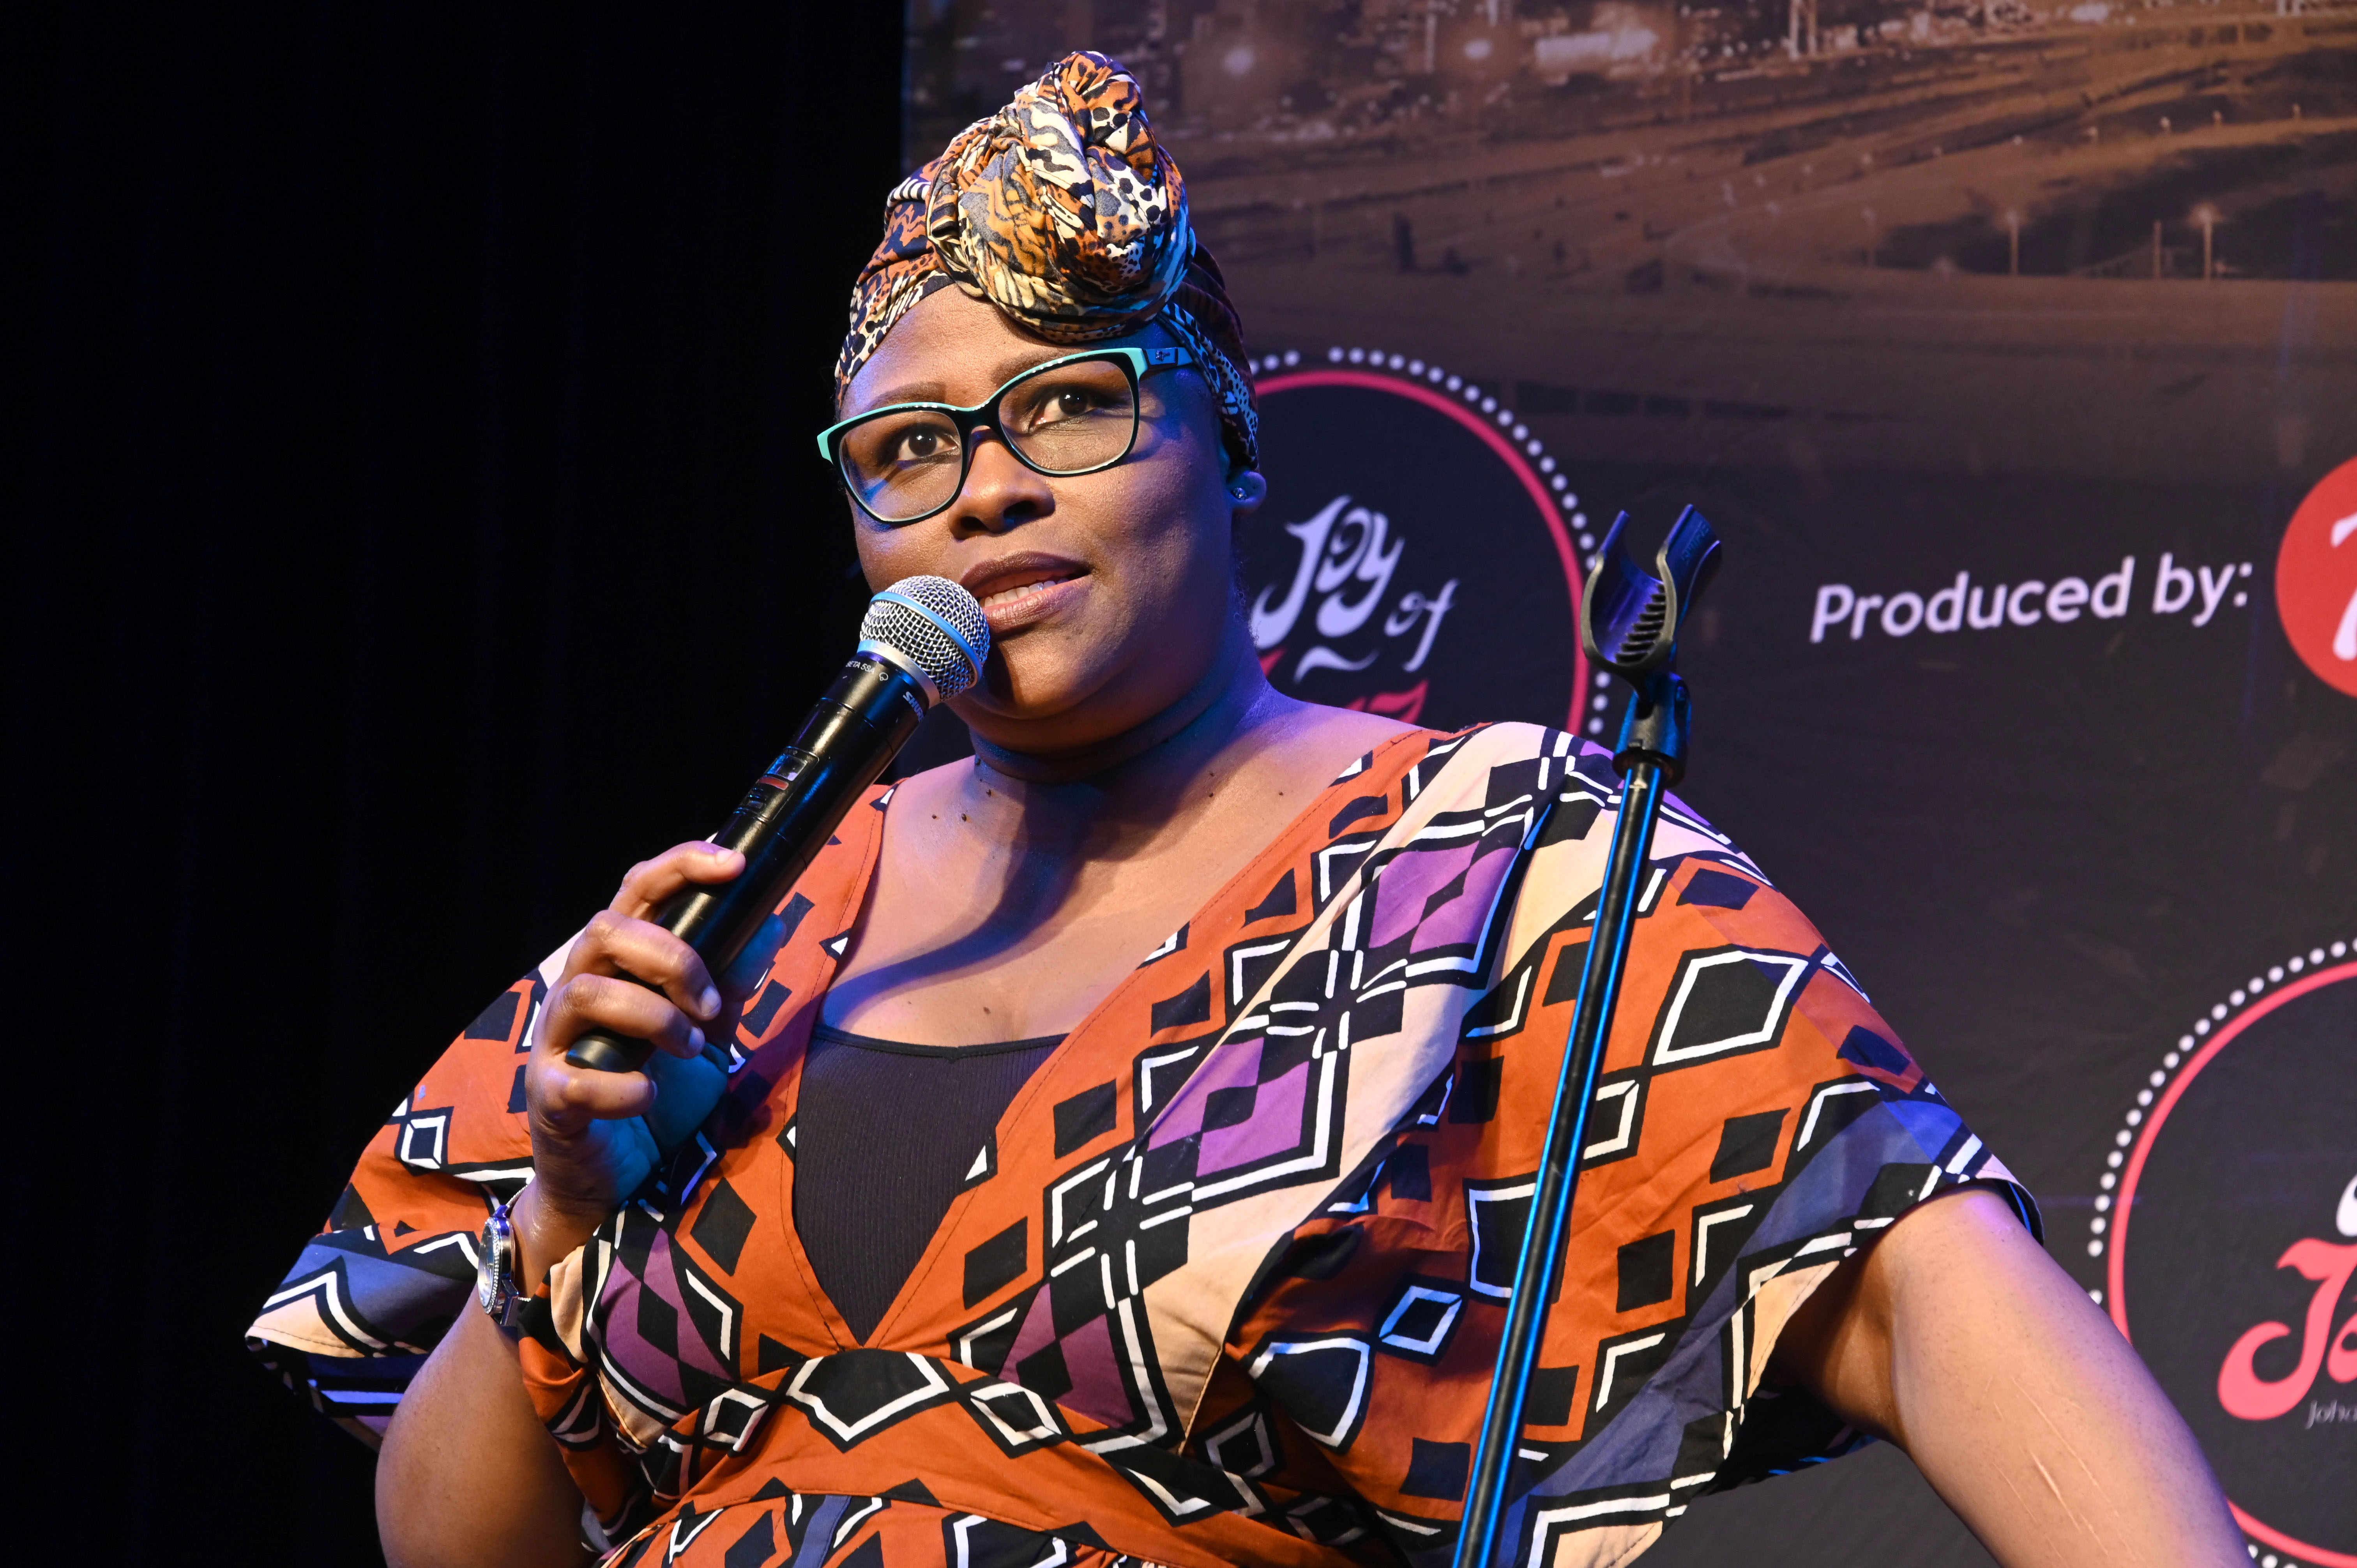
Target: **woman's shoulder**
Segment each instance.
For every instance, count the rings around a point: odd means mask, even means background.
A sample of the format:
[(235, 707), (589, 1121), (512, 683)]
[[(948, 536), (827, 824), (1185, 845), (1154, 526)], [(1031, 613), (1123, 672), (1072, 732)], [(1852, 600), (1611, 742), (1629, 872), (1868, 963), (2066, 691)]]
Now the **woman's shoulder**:
[(1314, 757), (1329, 777), (1346, 777), (1398, 757), (1403, 746), (1440, 766), (1425, 769), (1428, 779), (1443, 769), (1477, 770), (1516, 760), (1555, 757), (1568, 763), (1597, 748), (1565, 732), (1522, 720), (1482, 723), (1455, 730), (1443, 730), (1356, 710), (1304, 703), (1286, 743), (1286, 750), (1306, 759)]
[(1407, 736), (1420, 737), (1425, 753), (1446, 766), (1474, 767), (1523, 758), (1552, 757), (1574, 760), (1587, 753), (1609, 755), (1576, 736), (1547, 725), (1519, 720), (1482, 721), (1454, 729), (1404, 724), (1380, 716), (1351, 713), (1349, 717), (1373, 720), (1382, 729), (1367, 728), (1371, 750)]
[(1479, 721), (1450, 729), (1404, 722), (1385, 715), (1354, 710), (1304, 704), (1322, 715), (1330, 715), (1333, 720), (1352, 721), (1347, 728), (1369, 738), (1371, 746), (1406, 735), (1419, 735), (1435, 743), (1479, 736), (1486, 736), (1490, 745), (1537, 752), (1558, 747), (1555, 743), (1568, 739), (1575, 752), (1582, 744), (1562, 731), (1544, 725), (1518, 720)]
[(1354, 709), (1302, 703), (1292, 743), (1359, 755), (1377, 748), (1405, 735), (1435, 733), (1388, 716)]

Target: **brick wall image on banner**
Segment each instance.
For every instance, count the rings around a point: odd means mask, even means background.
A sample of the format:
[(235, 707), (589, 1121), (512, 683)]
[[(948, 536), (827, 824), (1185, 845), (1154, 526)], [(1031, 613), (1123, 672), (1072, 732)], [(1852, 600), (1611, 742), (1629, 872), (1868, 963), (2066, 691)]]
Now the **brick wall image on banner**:
[[(1695, 707), (1691, 771), (1682, 790), (1808, 911), (1948, 1096), (2042, 1198), (2053, 1252), (2133, 1338), (2212, 1455), (2262, 1568), (2357, 1564), (2357, 1201), (2347, 973), (2357, 932), (2357, 5), (1807, 0), (1715, 7), (1597, 0), (915, 0), (908, 110), (913, 161), (1075, 46), (1121, 58), (1138, 76), (1242, 312), (1265, 400), (1271, 499), (1246, 526), (1243, 588), (1270, 674), (1286, 691), (1448, 725), (1489, 716), (1594, 728), (1619, 720), (1575, 658), (1572, 585), (1615, 512), (1629, 510), (1645, 549), (1690, 501), (1723, 533), (1726, 565), (1684, 648)], [(1646, 1562), (1986, 1563), (1988, 1559), (1900, 1456), (1884, 1450), (1696, 1503)]]

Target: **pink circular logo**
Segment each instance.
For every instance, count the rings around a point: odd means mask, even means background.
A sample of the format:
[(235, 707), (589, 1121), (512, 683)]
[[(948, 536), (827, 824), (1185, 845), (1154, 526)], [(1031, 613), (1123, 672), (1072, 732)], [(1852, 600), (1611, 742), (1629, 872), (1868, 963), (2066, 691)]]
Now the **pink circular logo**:
[(1493, 390), (1405, 355), (1335, 347), (1322, 355), (1271, 355), (1255, 363), (1268, 500), (1240, 532), (1239, 574), (1251, 633), (1272, 682), (1286, 693), (1448, 730), (1482, 718), (1534, 720), (1599, 738), (1618, 715), (1580, 658), (1575, 618), (1587, 561), (1598, 543), (1565, 471)]
[(2101, 1298), (2188, 1422), (2222, 1481), (2258, 1568), (2357, 1568), (2357, 1493), (2346, 1484), (2357, 1442), (2357, 1075), (2350, 1072), (2350, 1041), (2357, 1036), (2357, 956), (2345, 938), (2291, 954), (2255, 973), (2197, 1019), (2138, 1090), (2115, 1136), (2089, 1221), (2088, 1254), (2104, 1270)]

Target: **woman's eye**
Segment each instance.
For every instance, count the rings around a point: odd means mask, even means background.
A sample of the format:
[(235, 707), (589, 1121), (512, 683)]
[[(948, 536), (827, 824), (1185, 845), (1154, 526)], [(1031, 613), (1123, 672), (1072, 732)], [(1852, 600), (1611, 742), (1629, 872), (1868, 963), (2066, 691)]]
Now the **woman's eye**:
[(1032, 402), (1025, 423), (1033, 429), (1069, 420), (1083, 418), (1101, 411), (1105, 401), (1089, 388), (1076, 386), (1060, 386), (1046, 389)]
[(937, 429), (920, 428), (904, 433), (898, 443), (897, 460), (906, 462), (926, 462), (939, 458), (953, 449), (953, 445), (947, 433)]

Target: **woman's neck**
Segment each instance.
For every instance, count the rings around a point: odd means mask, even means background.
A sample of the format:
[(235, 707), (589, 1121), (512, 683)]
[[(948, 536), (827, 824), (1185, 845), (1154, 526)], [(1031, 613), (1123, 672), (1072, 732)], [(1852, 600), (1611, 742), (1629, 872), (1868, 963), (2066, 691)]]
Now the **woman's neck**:
[(1120, 822), (1165, 824), (1207, 801), (1243, 762), (1278, 738), (1305, 705), (1274, 691), (1239, 626), (1201, 679), (1177, 701), (1135, 726), (1080, 749), (1046, 755), (1011, 751), (975, 736), (975, 764), (960, 787), (976, 821), (1015, 815), (1035, 843), (1042, 837)]

